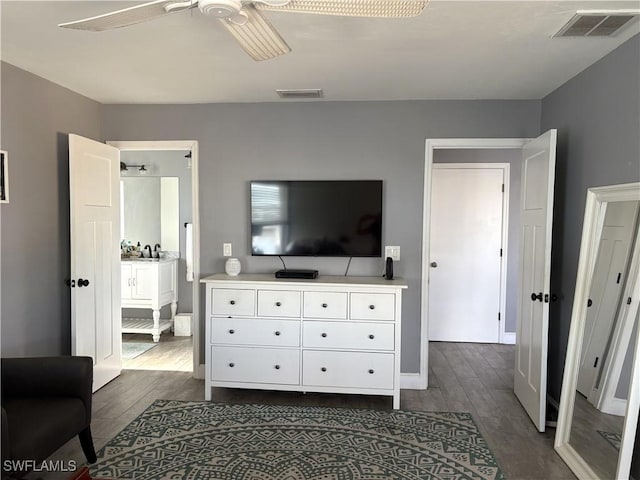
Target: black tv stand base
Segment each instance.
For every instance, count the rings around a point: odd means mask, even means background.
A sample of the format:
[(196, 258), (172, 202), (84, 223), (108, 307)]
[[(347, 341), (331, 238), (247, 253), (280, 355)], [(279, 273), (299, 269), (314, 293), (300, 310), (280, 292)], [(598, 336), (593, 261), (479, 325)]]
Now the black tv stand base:
[(318, 270), (306, 269), (282, 269), (275, 272), (275, 277), (278, 278), (301, 279), (313, 279), (317, 278), (318, 274)]

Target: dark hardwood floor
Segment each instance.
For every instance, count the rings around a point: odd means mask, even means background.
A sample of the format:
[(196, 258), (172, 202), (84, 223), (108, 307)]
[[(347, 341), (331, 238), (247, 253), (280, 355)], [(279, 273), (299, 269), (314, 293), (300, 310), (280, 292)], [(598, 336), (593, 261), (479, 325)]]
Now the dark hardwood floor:
[[(506, 345), (442, 343), (430, 343), (430, 361), (429, 388), (425, 390), (401, 390), (401, 408), (409, 410), (471, 412), (490, 448), (495, 455), (506, 478), (510, 480), (527, 480), (575, 479), (573, 475), (553, 449), (554, 428), (540, 435), (513, 394), (514, 347)], [(96, 449), (100, 448), (150, 405), (156, 399), (204, 400), (204, 381), (192, 379), (191, 373), (126, 370), (121, 376), (94, 394), (92, 427)], [(384, 409), (391, 409), (391, 399), (387, 397), (301, 393), (230, 389), (214, 389), (213, 397), (216, 402), (287, 404)], [(84, 462), (78, 439), (74, 439), (54, 454), (51, 459), (75, 459), (81, 466)], [(29, 479), (68, 479), (70, 474), (50, 473), (31, 473)]]

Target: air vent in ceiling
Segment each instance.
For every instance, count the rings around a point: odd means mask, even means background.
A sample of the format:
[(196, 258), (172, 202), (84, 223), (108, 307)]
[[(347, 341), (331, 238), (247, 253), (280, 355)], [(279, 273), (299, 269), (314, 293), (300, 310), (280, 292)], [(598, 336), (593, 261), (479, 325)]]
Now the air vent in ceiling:
[(321, 98), (323, 97), (323, 93), (322, 89), (278, 89), (276, 91), (279, 96), (284, 99), (306, 99)]
[(556, 37), (596, 37), (611, 36), (615, 34), (632, 20), (638, 16), (639, 12), (631, 10), (629, 11), (624, 10), (620, 11), (579, 11), (553, 36)]

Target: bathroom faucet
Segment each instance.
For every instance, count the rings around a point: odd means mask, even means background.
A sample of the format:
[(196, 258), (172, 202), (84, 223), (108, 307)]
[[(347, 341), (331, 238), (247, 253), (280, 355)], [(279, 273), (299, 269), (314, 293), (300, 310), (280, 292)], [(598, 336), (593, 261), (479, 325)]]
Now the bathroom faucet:
[(160, 257), (160, 253), (161, 247), (159, 243), (156, 243), (154, 247), (153, 257), (155, 258), (159, 258)]
[(148, 258), (152, 258), (152, 252), (151, 247), (148, 243), (146, 246), (145, 244), (144, 250), (148, 250), (148, 254), (149, 252)]

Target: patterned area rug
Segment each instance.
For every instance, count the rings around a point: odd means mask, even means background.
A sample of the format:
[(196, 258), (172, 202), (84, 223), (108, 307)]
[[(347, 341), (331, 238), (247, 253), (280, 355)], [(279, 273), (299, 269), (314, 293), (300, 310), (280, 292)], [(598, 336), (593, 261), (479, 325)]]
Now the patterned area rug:
[(264, 405), (245, 405), (157, 400), (98, 453), (98, 463), (91, 468), (93, 477), (119, 479), (271, 480), (490, 479), (504, 479), (500, 469), (470, 415), (466, 413), (442, 413)]
[(597, 430), (598, 433), (611, 445), (617, 450), (619, 451), (620, 450), (621, 438), (621, 434), (610, 432)]
[(132, 359), (137, 357), (141, 355), (147, 351), (157, 346), (157, 343), (149, 343), (127, 342), (122, 342), (122, 359)]

